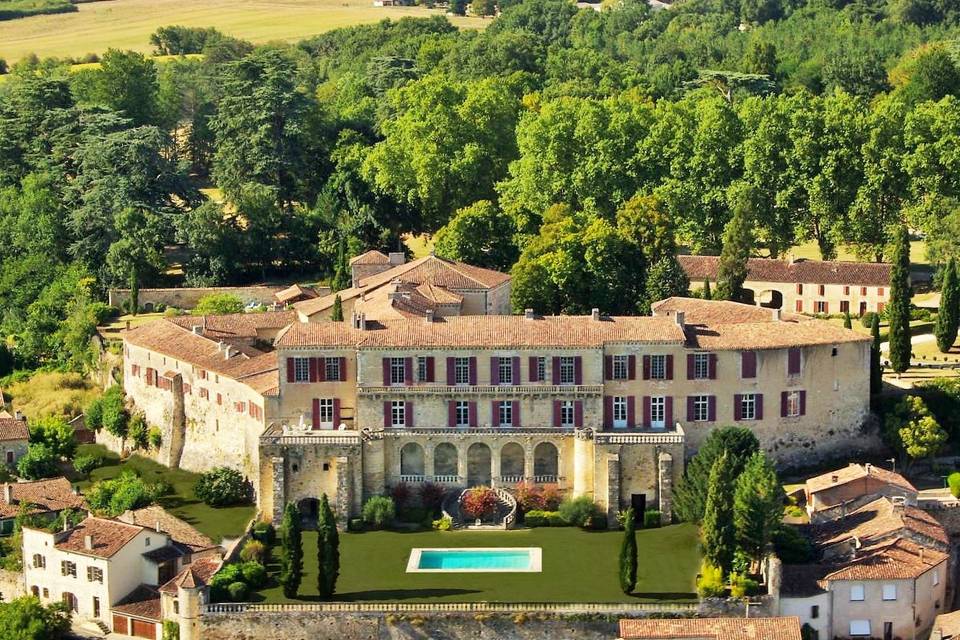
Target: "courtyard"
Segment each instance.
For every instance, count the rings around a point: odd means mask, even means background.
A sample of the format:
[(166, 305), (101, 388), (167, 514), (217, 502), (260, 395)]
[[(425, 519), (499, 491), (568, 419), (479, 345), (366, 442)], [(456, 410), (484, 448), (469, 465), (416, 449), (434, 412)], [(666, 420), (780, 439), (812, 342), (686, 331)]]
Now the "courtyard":
[[(540, 528), (511, 531), (396, 532), (384, 531), (341, 534), (341, 566), (335, 601), (462, 602), (646, 602), (695, 600), (695, 579), (699, 565), (697, 530), (694, 525), (682, 524), (638, 531), (639, 564), (637, 590), (631, 597), (621, 593), (618, 580), (618, 556), (623, 534), (618, 531), (590, 532), (571, 527)], [(406, 573), (407, 563), (411, 549), (432, 547), (538, 547), (542, 548), (543, 568), (542, 573)], [(276, 580), (280, 547), (274, 548), (270, 587), (250, 595), (251, 602), (317, 602), (317, 535), (313, 530), (303, 533), (304, 571), (298, 598), (286, 600)]]

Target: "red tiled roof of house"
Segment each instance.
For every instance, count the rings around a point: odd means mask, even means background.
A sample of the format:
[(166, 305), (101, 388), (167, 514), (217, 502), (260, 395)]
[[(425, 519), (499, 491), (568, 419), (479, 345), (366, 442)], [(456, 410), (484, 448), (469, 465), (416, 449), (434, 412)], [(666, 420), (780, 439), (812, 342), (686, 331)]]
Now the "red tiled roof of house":
[(949, 613), (941, 614), (936, 617), (933, 625), (933, 629), (930, 637), (935, 638), (939, 637), (943, 640), (953, 640), (960, 635), (960, 610)]
[(203, 337), (213, 340), (252, 339), (258, 337), (258, 330), (273, 329), (279, 329), (296, 320), (296, 314), (292, 311), (268, 311), (262, 312), (243, 313), (222, 315), (192, 316), (176, 316), (165, 319), (190, 331), (198, 325), (203, 332)]
[(770, 618), (699, 618), (677, 619), (621, 619), (619, 625), (619, 637), (624, 640), (670, 640), (686, 638), (725, 640), (801, 640), (800, 619), (795, 616)]
[(30, 503), (36, 507), (30, 511), (31, 514), (48, 512), (52, 511), (57, 512), (67, 509), (82, 509), (86, 507), (83, 497), (75, 493), (71, 484), (65, 477), (58, 477), (49, 479), (25, 482), (8, 483), (12, 490), (13, 504), (6, 503), (6, 484), (0, 485), (0, 517), (5, 518), (15, 517), (18, 513), (22, 503)]
[(808, 493), (813, 494), (868, 477), (873, 477), (884, 483), (902, 488), (915, 493), (917, 489), (905, 478), (901, 475), (869, 464), (865, 465), (854, 463), (850, 463), (847, 467), (810, 478), (806, 482), (806, 489)]
[(151, 505), (140, 509), (127, 511), (120, 515), (116, 520), (126, 523), (153, 529), (167, 534), (175, 541), (187, 546), (194, 552), (209, 549), (216, 546), (210, 538), (200, 532), (188, 523), (167, 512), (164, 508), (158, 505)]
[(296, 298), (303, 296), (310, 298), (314, 298), (318, 296), (314, 288), (298, 285), (300, 284), (294, 284), (289, 287), (280, 291), (275, 294), (276, 299), (281, 303), (285, 303)]
[(363, 265), (370, 264), (389, 264), (389, 256), (377, 250), (369, 250), (348, 260), (350, 265), (359, 264)]
[[(747, 264), (748, 273), (746, 281), (823, 284), (837, 284), (871, 286), (889, 286), (891, 275), (891, 265), (884, 263), (829, 261), (821, 261), (801, 259), (792, 261), (776, 259), (750, 258)], [(702, 256), (680, 255), (678, 260), (691, 282), (716, 279), (720, 257), (714, 256)]]
[(824, 577), (825, 580), (891, 580), (916, 578), (950, 558), (948, 554), (928, 547), (924, 547), (910, 540), (903, 538), (898, 539), (859, 549), (856, 557), (840, 565)]
[(162, 618), (160, 595), (156, 588), (142, 583), (133, 591), (111, 607), (112, 612), (156, 622), (160, 622)]
[(213, 575), (219, 570), (223, 563), (219, 557), (203, 557), (187, 565), (172, 579), (160, 587), (160, 591), (166, 593), (176, 593), (178, 587), (191, 588), (203, 587), (208, 584)]
[[(110, 558), (122, 549), (142, 531), (144, 527), (123, 523), (118, 521), (90, 516), (68, 531), (55, 545), (59, 549), (104, 558)], [(92, 549), (86, 549), (85, 542), (85, 536), (92, 536)]]
[(865, 544), (871, 544), (898, 534), (906, 530), (944, 545), (949, 544), (949, 538), (943, 526), (930, 514), (918, 508), (907, 506), (896, 506), (889, 498), (881, 497), (851, 512), (842, 518), (828, 523), (821, 524), (814, 528), (814, 537), (819, 545), (832, 545), (855, 538)]
[(0, 418), (0, 441), (25, 440), (29, 438), (29, 434), (26, 421), (22, 419), (10, 418)]

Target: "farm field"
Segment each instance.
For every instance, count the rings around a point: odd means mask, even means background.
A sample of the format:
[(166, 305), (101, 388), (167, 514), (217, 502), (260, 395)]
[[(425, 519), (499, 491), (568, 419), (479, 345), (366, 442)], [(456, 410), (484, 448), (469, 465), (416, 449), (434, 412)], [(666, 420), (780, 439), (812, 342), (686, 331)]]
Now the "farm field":
[[(45, 15), (0, 22), (0, 56), (11, 63), (32, 52), (42, 57), (79, 57), (88, 53), (101, 54), (110, 47), (150, 52), (149, 36), (160, 26), (175, 25), (216, 28), (225, 34), (259, 43), (276, 40), (292, 42), (336, 28), (410, 16), (421, 17), (444, 14), (442, 10), (431, 10), (420, 7), (372, 7), (372, 0), (286, 0), (275, 2), (264, 0), (205, 0), (201, 3), (185, 3), (179, 0), (107, 0), (80, 4), (76, 13)], [(479, 18), (456, 17), (451, 21), (461, 28), (483, 28), (488, 22)]]

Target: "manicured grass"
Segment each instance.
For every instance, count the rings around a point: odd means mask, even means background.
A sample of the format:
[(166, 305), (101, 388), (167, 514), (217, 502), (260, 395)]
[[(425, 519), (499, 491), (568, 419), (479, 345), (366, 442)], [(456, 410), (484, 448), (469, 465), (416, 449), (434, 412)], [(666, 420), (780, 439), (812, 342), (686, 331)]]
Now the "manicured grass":
[(251, 505), (217, 508), (210, 507), (194, 497), (192, 488), (200, 475), (180, 469), (171, 469), (146, 458), (135, 455), (122, 462), (116, 454), (107, 450), (102, 445), (81, 445), (78, 449), (78, 454), (100, 454), (108, 460), (107, 465), (93, 471), (90, 478), (77, 483), (83, 491), (96, 481), (114, 478), (126, 469), (134, 470), (145, 482), (152, 483), (162, 480), (172, 484), (173, 494), (163, 498), (159, 503), (172, 514), (186, 521), (217, 542), (226, 537), (237, 537), (243, 533), (246, 526), (255, 513), (255, 507)]
[[(692, 524), (638, 531), (639, 563), (638, 586), (634, 596), (625, 596), (618, 586), (618, 556), (623, 534), (619, 532), (587, 532), (568, 527), (486, 532), (374, 532), (341, 534), (341, 569), (335, 600), (344, 601), (462, 602), (480, 601), (501, 602), (622, 602), (695, 600), (695, 577), (699, 567), (697, 529)], [(417, 547), (541, 547), (543, 551), (543, 573), (457, 574), (405, 573), (411, 548)], [(304, 575), (297, 601), (318, 600), (316, 584), (316, 532), (304, 532)], [(286, 602), (282, 592), (272, 577), (272, 586), (251, 597), (253, 601)]]
[[(443, 15), (443, 10), (431, 10), (421, 7), (373, 7), (371, 0), (286, 0), (281, 4), (264, 0), (210, 0), (188, 3), (177, 0), (110, 0), (78, 4), (75, 13), (39, 16), (0, 22), (0, 54), (11, 63), (32, 52), (42, 57), (79, 57), (89, 53), (103, 54), (108, 48), (131, 49), (146, 53), (152, 50), (148, 37), (159, 27), (169, 25), (216, 28), (229, 35), (259, 43), (278, 40), (295, 41), (336, 28), (410, 16)], [(458, 27), (483, 28), (489, 21), (477, 18), (450, 18)]]
[[(794, 258), (803, 258), (813, 260), (820, 260), (821, 256), (816, 242), (810, 241), (793, 247), (789, 252)], [(910, 242), (910, 255), (911, 263), (915, 265), (930, 265), (926, 255), (926, 243), (922, 240), (915, 240)], [(839, 246), (837, 252), (837, 260), (844, 261), (861, 261), (852, 251), (849, 247)]]

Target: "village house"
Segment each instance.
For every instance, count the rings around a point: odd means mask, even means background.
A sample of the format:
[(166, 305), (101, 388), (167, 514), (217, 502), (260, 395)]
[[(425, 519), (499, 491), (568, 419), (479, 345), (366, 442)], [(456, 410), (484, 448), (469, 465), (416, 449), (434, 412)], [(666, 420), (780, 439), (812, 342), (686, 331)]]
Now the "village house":
[(930, 636), (930, 640), (955, 640), (960, 637), (960, 610), (953, 612), (939, 615), (935, 620)]
[[(777, 259), (750, 258), (747, 265), (748, 273), (743, 286), (757, 305), (813, 315), (842, 314), (849, 313), (854, 316), (861, 316), (868, 312), (882, 312), (889, 300), (891, 268), (890, 264), (794, 259), (785, 260)], [(704, 281), (716, 286), (719, 257), (680, 255), (678, 259), (694, 290), (702, 288)]]
[(901, 475), (870, 464), (850, 463), (847, 467), (819, 475), (805, 481), (804, 490), (807, 512), (811, 522), (817, 523), (834, 520), (881, 496), (892, 497), (901, 497), (907, 505), (916, 506), (918, 490), (905, 478)]
[(4, 410), (0, 415), (0, 463), (13, 468), (22, 456), (26, 454), (29, 442), (29, 433), (26, 420), (18, 412), (12, 416)]
[(57, 477), (48, 479), (0, 484), (0, 535), (12, 534), (17, 516), (25, 509), (25, 514), (49, 521), (56, 519), (65, 509), (86, 509), (86, 504), (83, 498), (65, 477)]
[(662, 640), (686, 638), (701, 640), (798, 640), (802, 639), (800, 626), (798, 617), (750, 618), (642, 619), (620, 619), (618, 639), (623, 640)]

